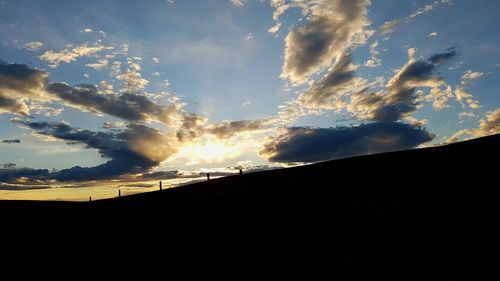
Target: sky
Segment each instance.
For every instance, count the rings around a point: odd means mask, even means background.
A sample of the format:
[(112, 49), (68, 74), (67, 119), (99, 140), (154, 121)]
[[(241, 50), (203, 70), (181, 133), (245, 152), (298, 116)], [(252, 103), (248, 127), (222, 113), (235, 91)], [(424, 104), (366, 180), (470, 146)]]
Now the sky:
[(215, 177), (230, 175), (242, 168), (246, 172), (286, 167), (354, 156), (440, 145), (500, 133), (500, 34), (497, 29), (500, 7), (498, 1), (436, 0), (432, 1), (368, 0), (144, 0), (77, 1), (41, 0), (1, 0), (0, 6), (0, 199), (81, 200), (114, 197), (120, 189), (125, 194), (157, 190), (159, 179), (168, 187), (202, 179), (209, 172)]

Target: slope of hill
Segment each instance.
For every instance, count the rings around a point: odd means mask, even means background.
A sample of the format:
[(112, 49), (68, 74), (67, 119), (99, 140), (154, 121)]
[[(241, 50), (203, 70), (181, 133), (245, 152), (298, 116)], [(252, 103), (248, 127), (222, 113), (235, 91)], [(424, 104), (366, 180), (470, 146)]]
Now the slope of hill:
[(22, 241), (23, 248), (47, 251), (56, 249), (67, 256), (90, 249), (99, 253), (93, 257), (99, 260), (116, 259), (133, 259), (159, 256), (191, 264), (218, 264), (222, 271), (228, 263), (250, 266), (254, 269), (275, 268), (283, 264), (291, 272), (307, 265), (329, 273), (339, 279), (370, 279), (377, 274), (399, 274), (400, 280), (428, 278), (430, 273), (444, 280), (461, 280), (470, 274), (476, 277), (495, 268), (500, 233), (497, 229), (500, 213), (499, 194), (500, 134), (465, 142), (439, 147), (372, 155), (325, 162), (293, 168), (227, 177), (173, 189), (87, 203), (11, 201), (0, 202), (3, 230), (1, 235), (2, 241)]

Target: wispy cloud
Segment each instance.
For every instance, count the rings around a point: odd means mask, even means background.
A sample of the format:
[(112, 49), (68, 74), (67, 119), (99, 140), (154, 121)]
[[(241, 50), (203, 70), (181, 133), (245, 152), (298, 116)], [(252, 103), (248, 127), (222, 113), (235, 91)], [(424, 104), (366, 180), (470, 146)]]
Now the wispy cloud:
[(41, 42), (37, 41), (33, 41), (28, 43), (27, 43), (24, 45), (23, 46), (24, 49), (31, 51), (35, 51), (40, 49), (45, 45)]
[(371, 57), (364, 63), (364, 66), (371, 68), (373, 68), (381, 65), (382, 63), (381, 59), (380, 58), (380, 53), (377, 49), (377, 48), (379, 45), (378, 41), (376, 41), (370, 45), (370, 53)]
[[(436, 0), (428, 4), (427, 4), (409, 15), (398, 19), (394, 19), (386, 22), (377, 30), (382, 35), (387, 35), (391, 33), (395, 30), (397, 26), (404, 23), (408, 23), (410, 20), (427, 13), (433, 10), (442, 5), (447, 5), (452, 4), (452, 0)], [(435, 35), (430, 35), (434, 33), (429, 34), (429, 36), (433, 36), (438, 35), (434, 31)]]
[(230, 0), (230, 2), (234, 5), (241, 7), (245, 6), (244, 5), (245, 0)]
[(447, 143), (451, 143), (456, 142), (465, 136), (467, 139), (481, 137), (500, 133), (500, 108), (495, 110), (488, 113), (484, 119), (481, 119), (479, 125), (477, 129), (464, 129), (459, 131), (452, 136), (447, 140)]
[(104, 68), (109, 65), (109, 60), (107, 59), (101, 59), (97, 61), (99, 62), (88, 64), (85, 65), (96, 70), (100, 70)]
[(479, 78), (483, 76), (484, 74), (484, 72), (480, 72), (469, 70), (467, 70), (462, 76), (461, 78), (464, 80), (474, 80)]
[(104, 50), (111, 50), (115, 48), (112, 46), (97, 45), (91, 46), (87, 43), (83, 44), (70, 49), (64, 49), (60, 51), (56, 52), (49, 50), (42, 54), (39, 58), (43, 61), (49, 62), (49, 67), (55, 68), (59, 66), (61, 62), (68, 63), (75, 61), (80, 57), (89, 56), (93, 55)]

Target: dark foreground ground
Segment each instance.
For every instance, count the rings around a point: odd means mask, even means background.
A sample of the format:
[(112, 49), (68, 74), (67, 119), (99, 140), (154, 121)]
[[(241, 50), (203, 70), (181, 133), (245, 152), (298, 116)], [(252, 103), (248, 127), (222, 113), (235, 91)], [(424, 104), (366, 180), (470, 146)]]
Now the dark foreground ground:
[(168, 275), (169, 265), (180, 264), (191, 268), (185, 275), (207, 267), (216, 272), (238, 271), (241, 276), (266, 270), (285, 273), (304, 271), (314, 274), (320, 272), (332, 280), (375, 280), (381, 278), (403, 280), (500, 280), (500, 230), (500, 148), (500, 135), (440, 147), (360, 157), (320, 163), (301, 167), (228, 177), (174, 189), (88, 203), (0, 201), (2, 255), (11, 261), (32, 264), (51, 261), (53, 271), (63, 264), (77, 271), (92, 271), (97, 267), (125, 272), (139, 266), (160, 270)]

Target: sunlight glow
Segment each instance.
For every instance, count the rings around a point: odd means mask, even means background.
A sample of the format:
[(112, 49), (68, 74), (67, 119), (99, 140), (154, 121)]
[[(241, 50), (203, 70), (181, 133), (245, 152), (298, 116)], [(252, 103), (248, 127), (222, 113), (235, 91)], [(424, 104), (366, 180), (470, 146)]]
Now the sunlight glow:
[(210, 141), (190, 143), (182, 147), (177, 154), (177, 157), (187, 159), (188, 161), (187, 165), (195, 165), (201, 163), (218, 163), (222, 162), (227, 159), (238, 157), (241, 153), (242, 148), (238, 145), (227, 144), (223, 142), (216, 140), (210, 140)]

